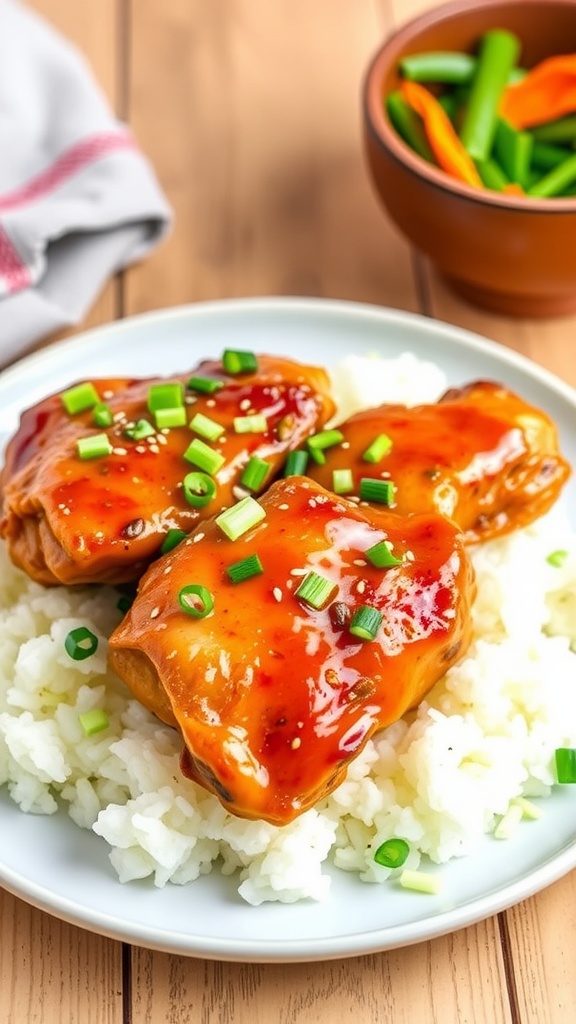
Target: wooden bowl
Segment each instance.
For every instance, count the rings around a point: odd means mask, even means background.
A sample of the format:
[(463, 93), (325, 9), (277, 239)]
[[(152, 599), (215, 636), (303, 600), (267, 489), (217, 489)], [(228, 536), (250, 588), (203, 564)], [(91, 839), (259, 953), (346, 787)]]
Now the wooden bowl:
[(404, 235), (429, 258), (458, 294), (479, 306), (512, 316), (535, 317), (562, 315), (576, 310), (576, 198), (535, 199), (508, 195), (463, 185), (423, 160), (404, 143), (390, 123), (385, 108), (385, 97), (399, 86), (398, 63), (405, 54), (435, 50), (457, 50), (474, 51), (481, 35), (490, 28), (506, 28), (516, 33), (522, 42), (521, 63), (528, 68), (549, 55), (576, 51), (576, 0), (464, 0), (448, 3), (411, 21), (386, 41), (375, 56), (367, 72), (363, 91), (363, 131), (366, 160), (375, 189), (388, 215)]

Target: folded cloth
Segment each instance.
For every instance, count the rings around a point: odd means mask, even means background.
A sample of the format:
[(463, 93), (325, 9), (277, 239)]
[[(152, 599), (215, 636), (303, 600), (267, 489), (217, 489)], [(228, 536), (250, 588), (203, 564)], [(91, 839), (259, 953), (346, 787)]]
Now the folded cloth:
[(144, 256), (167, 232), (172, 215), (150, 165), (139, 150), (127, 127), (115, 119), (81, 54), (43, 20), (16, 0), (0, 0), (0, 366), (18, 357), (37, 340), (60, 327), (81, 321), (109, 275)]

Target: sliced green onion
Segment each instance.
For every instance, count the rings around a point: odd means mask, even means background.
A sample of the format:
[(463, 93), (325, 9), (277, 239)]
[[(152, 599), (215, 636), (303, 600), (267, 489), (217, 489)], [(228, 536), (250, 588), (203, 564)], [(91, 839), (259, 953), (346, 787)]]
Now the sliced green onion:
[(351, 634), (363, 640), (370, 641), (374, 640), (382, 621), (383, 615), (378, 609), (368, 605), (361, 605), (354, 613), (350, 622), (349, 630)]
[(181, 588), (178, 594), (178, 600), (181, 607), (187, 614), (195, 618), (202, 618), (207, 616), (214, 608), (214, 598), (210, 591), (204, 586), (197, 584), (190, 584)]
[(158, 430), (185, 426), (187, 417), (185, 406), (176, 406), (174, 407), (162, 407), (154, 410), (154, 415), (156, 427)]
[(330, 580), (313, 571), (312, 570), (303, 580), (294, 593), (302, 602), (317, 610), (324, 608), (335, 596), (338, 591), (338, 585)]
[(76, 445), (77, 453), (82, 460), (87, 460), (102, 457), (108, 455), (112, 452), (112, 445), (106, 433), (101, 433), (77, 439)]
[(225, 462), (225, 456), (217, 452), (200, 439), (196, 438), (190, 443), (183, 456), (186, 460), (208, 474), (214, 474), (222, 467)]
[(187, 387), (192, 390), (205, 394), (212, 394), (219, 390), (223, 387), (223, 381), (214, 378), (197, 376), (192, 376), (187, 383)]
[(216, 523), (222, 531), (233, 542), (264, 519), (266, 515), (265, 509), (254, 498), (248, 496), (227, 509), (216, 518)]
[(245, 558), (227, 567), (226, 572), (232, 583), (239, 583), (263, 573), (263, 567), (258, 554), (251, 554)]
[[(160, 550), (161, 554), (165, 554), (177, 547), (187, 536), (186, 532), (177, 528), (170, 528), (167, 532), (162, 542)], [(206, 478), (212, 483), (211, 478)], [(189, 476), (196, 475), (194, 474), (189, 474)]]
[(376, 863), (384, 867), (395, 869), (403, 866), (409, 855), (410, 847), (406, 839), (393, 837), (383, 842), (377, 849), (374, 854), (374, 859)]
[(284, 468), (284, 477), (305, 475), (309, 459), (309, 453), (303, 450), (290, 451), (287, 457)]
[(79, 715), (79, 721), (83, 731), (86, 736), (90, 736), (102, 731), (108, 727), (109, 721), (107, 714), (102, 708), (94, 708)]
[(225, 431), (225, 427), (219, 423), (199, 412), (194, 415), (189, 423), (189, 427), (201, 437), (209, 441), (216, 441)]
[(571, 784), (576, 783), (576, 748), (558, 748), (555, 752), (555, 760), (557, 779), (558, 783), (563, 784)]
[(389, 453), (392, 447), (392, 441), (388, 435), (384, 434), (380, 434), (374, 439), (362, 455), (363, 460), (370, 463), (378, 463), (385, 455)]
[(240, 478), (241, 485), (251, 491), (258, 491), (262, 486), (271, 468), (270, 464), (266, 461), (256, 456), (252, 456), (245, 467)]
[(99, 641), (96, 636), (88, 627), (82, 626), (70, 631), (65, 638), (64, 642), (64, 646), (67, 653), (74, 661), (81, 661), (86, 659), (96, 653)]
[(393, 504), (395, 492), (395, 487), (392, 481), (388, 480), (381, 480), (369, 478), (361, 478), (359, 493), (361, 500), (383, 504), (389, 506)]
[(137, 441), (141, 440), (156, 433), (155, 427), (147, 420), (142, 418), (137, 421), (133, 424), (125, 427), (123, 433), (130, 438)]
[(85, 382), (73, 386), (61, 393), (61, 399), (65, 409), (70, 416), (93, 408), (100, 403), (100, 397), (93, 383), (91, 382)]
[(559, 568), (563, 566), (567, 559), (569, 554), (567, 550), (561, 549), (552, 552), (547, 556), (546, 560), (551, 566)]
[(372, 546), (364, 552), (366, 559), (374, 566), (378, 568), (387, 568), (400, 565), (404, 562), (402, 558), (397, 558), (392, 552), (389, 542), (385, 541), (381, 541)]
[(227, 349), (223, 352), (222, 359), (223, 366), (226, 372), (234, 375), (257, 372), (258, 367), (256, 355), (251, 351)]
[(328, 429), (313, 435), (307, 440), (307, 447), (310, 454), (314, 461), (318, 464), (324, 464), (326, 460), (324, 454), (326, 450), (340, 443), (344, 440), (344, 436), (341, 431), (334, 429)]
[(500, 819), (493, 832), (494, 838), (500, 840), (506, 840), (511, 838), (517, 830), (519, 824), (523, 817), (523, 812), (521, 807), (517, 804), (511, 803), (506, 812)]
[(400, 91), (396, 90), (388, 94), (386, 101), (386, 110), (391, 123), (401, 137), (417, 154), (430, 163), (434, 164), (435, 160), (420, 118), (404, 98)]
[(250, 433), (261, 433), (266, 432), (268, 425), (266, 417), (262, 414), (255, 414), (235, 417), (233, 421), (234, 431), (239, 434)]
[(523, 817), (528, 820), (537, 820), (541, 818), (543, 813), (541, 808), (532, 802), (523, 797), (518, 797), (513, 799), (512, 804), (519, 806), (521, 808)]
[(184, 391), (182, 383), (177, 381), (166, 381), (151, 384), (148, 393), (148, 409), (154, 413), (161, 409), (174, 409), (184, 405)]
[(216, 493), (216, 484), (212, 477), (206, 473), (194, 471), (187, 474), (184, 478), (182, 484), (183, 493), (185, 501), (191, 506), (199, 509), (205, 507), (214, 497)]
[(93, 409), (93, 421), (96, 426), (101, 427), (110, 427), (113, 423), (113, 414), (108, 404), (104, 402), (99, 402)]
[(460, 135), (464, 147), (474, 160), (485, 160), (490, 154), (496, 130), (498, 105), (512, 68), (516, 62), (520, 48), (519, 38), (508, 30), (494, 29), (486, 32), (482, 37), (474, 76), (471, 86)]
[(441, 881), (439, 876), (415, 870), (404, 869), (399, 879), (400, 884), (403, 888), (427, 894), (435, 895), (439, 893), (441, 888)]
[(334, 469), (332, 476), (332, 489), (334, 493), (343, 495), (351, 493), (354, 491), (354, 482), (352, 470), (349, 468), (344, 468), (342, 469)]

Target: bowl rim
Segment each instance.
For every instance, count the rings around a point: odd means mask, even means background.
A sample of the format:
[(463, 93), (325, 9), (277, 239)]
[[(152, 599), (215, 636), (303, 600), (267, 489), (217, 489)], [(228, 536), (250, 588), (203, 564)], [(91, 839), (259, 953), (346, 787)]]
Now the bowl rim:
[(450, 1), (416, 16), (403, 24), (385, 39), (373, 56), (365, 73), (362, 88), (362, 106), (364, 123), (373, 140), (399, 164), (408, 169), (414, 177), (423, 179), (430, 185), (448, 195), (455, 195), (463, 200), (491, 208), (501, 209), (520, 214), (544, 214), (556, 216), (567, 213), (576, 214), (576, 197), (552, 198), (540, 198), (510, 195), (473, 187), (450, 176), (440, 168), (434, 167), (413, 151), (395, 131), (388, 120), (382, 100), (381, 82), (384, 72), (415, 33), (471, 10), (485, 10), (505, 4), (511, 7), (541, 6), (549, 13), (551, 4), (576, 10), (575, 0), (448, 0)]

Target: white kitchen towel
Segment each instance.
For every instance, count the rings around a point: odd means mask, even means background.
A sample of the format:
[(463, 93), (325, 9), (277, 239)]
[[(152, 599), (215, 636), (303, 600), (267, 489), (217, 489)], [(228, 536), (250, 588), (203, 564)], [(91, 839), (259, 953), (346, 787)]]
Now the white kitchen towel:
[(36, 341), (60, 327), (80, 322), (106, 281), (117, 270), (144, 256), (167, 233), (172, 214), (151, 166), (138, 147), (128, 128), (114, 117), (85, 60), (71, 44), (19, 0), (0, 0), (0, 366), (14, 360)]

